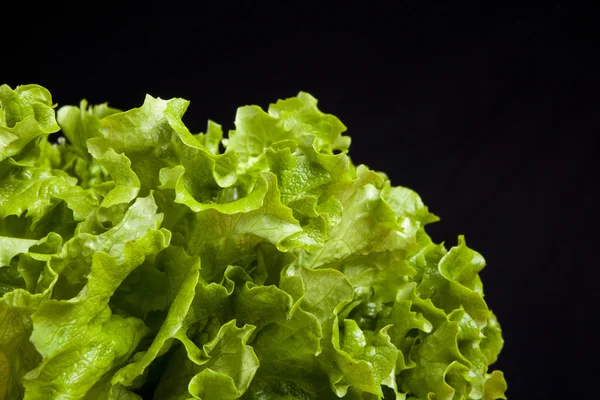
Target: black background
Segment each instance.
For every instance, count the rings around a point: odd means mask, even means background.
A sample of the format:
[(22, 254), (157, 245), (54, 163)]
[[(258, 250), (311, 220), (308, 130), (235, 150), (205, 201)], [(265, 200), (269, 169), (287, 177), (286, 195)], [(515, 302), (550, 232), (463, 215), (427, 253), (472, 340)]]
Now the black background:
[(546, 399), (596, 396), (593, 371), (597, 366), (597, 335), (591, 325), (598, 314), (594, 301), (596, 259), (594, 255), (597, 179), (592, 165), (597, 154), (598, 114), (598, 65), (593, 62), (599, 44), (593, 42), (594, 10), (552, 2), (537, 8), (490, 7), (486, 8), (416, 7), (409, 1), (397, 9), (343, 8), (293, 9), (284, 7), (259, 9), (249, 4), (204, 10), (200, 16), (153, 16), (94, 18), (49, 16), (41, 23), (22, 20), (18, 36), (4, 35), (0, 61), (0, 82), (13, 86), (35, 82), (48, 88), (59, 105), (76, 104), (84, 97), (91, 103), (107, 102), (123, 110), (141, 105), (146, 93), (163, 98), (182, 97), (192, 101), (184, 120), (193, 132), (203, 131), (208, 117), (232, 130), (236, 107), (247, 104), (267, 105), (305, 90), (319, 99), (320, 108), (341, 118), (353, 140), (350, 153), (354, 161), (387, 172), (393, 184), (414, 188), (441, 221), (428, 228), (434, 239), (454, 245), (458, 234), (466, 234), (467, 243), (486, 257), (488, 265), (482, 274), (488, 304), (496, 312), (504, 331), (506, 345), (495, 367), (505, 371), (511, 399)]

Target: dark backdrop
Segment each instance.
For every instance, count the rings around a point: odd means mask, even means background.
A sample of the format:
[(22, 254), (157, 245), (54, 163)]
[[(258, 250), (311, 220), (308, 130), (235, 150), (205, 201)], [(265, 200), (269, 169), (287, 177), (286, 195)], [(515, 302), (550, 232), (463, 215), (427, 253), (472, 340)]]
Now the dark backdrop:
[(428, 229), (435, 240), (454, 245), (458, 234), (466, 234), (467, 243), (486, 257), (488, 265), (482, 273), (487, 302), (499, 317), (506, 343), (496, 367), (505, 371), (511, 399), (544, 399), (598, 396), (593, 387), (597, 335), (593, 329), (596, 258), (592, 256), (597, 182), (592, 165), (597, 154), (598, 114), (598, 65), (592, 62), (599, 46), (592, 41), (595, 21), (591, 9), (578, 9), (555, 1), (540, 8), (419, 8), (410, 5), (394, 10), (356, 8), (300, 10), (231, 6), (188, 17), (163, 15), (95, 19), (47, 17), (44, 22), (12, 21), (22, 25), (17, 36), (5, 35), (0, 64), (0, 80), (12, 86), (35, 82), (48, 88), (59, 105), (76, 104), (85, 96), (91, 103), (108, 102), (121, 110), (141, 105), (146, 92), (162, 98), (182, 97), (192, 101), (184, 120), (193, 132), (203, 131), (208, 117), (231, 129), (236, 107), (247, 104), (266, 105), (304, 90), (319, 98), (321, 110), (337, 115), (346, 125), (353, 141), (350, 153), (354, 161), (387, 172), (394, 184), (414, 188), (441, 220)]

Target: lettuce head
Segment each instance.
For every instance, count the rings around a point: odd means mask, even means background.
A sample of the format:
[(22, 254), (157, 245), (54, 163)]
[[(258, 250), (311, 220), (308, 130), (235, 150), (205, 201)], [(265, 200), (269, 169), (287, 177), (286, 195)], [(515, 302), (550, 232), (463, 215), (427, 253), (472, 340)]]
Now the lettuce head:
[[(141, 107), (123, 112), (104, 104), (54, 107), (49, 90), (34, 84), (15, 87), (0, 86), (0, 400), (101, 399), (214, 400), (419, 399), (427, 400), (504, 399), (506, 384), (501, 371), (489, 371), (503, 345), (499, 324), (484, 300), (479, 274), (486, 261), (459, 236), (457, 245), (449, 249), (433, 242), (423, 229), (437, 219), (412, 189), (392, 185), (387, 175), (351, 161), (348, 154), (350, 140), (340, 119), (317, 109), (317, 100), (306, 92), (270, 105), (267, 112), (256, 105), (238, 108), (234, 129), (225, 139), (220, 125), (209, 120), (205, 133), (193, 133), (181, 122), (189, 102), (178, 97), (169, 101), (147, 95)], [(59, 132), (58, 140), (49, 141), (48, 135)]]

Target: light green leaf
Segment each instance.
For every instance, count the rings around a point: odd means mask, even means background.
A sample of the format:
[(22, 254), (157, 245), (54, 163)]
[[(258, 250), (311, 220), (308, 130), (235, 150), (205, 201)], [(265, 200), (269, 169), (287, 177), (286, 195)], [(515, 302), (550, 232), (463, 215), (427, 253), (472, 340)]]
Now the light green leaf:
[(65, 174), (57, 173), (40, 168), (32, 167), (15, 167), (0, 170), (0, 219), (11, 215), (20, 216), (24, 213), (32, 220), (32, 228), (60, 202), (61, 195), (77, 183), (75, 179)]
[(429, 333), (432, 331), (432, 325), (422, 314), (411, 310), (412, 302), (407, 300), (399, 300), (394, 303), (392, 307), (384, 312), (377, 321), (376, 329), (381, 329), (386, 326), (389, 326), (388, 330), (391, 342), (399, 351), (395, 368), (396, 374), (408, 369), (417, 366), (410, 358), (410, 352), (412, 349), (413, 342), (412, 338), (407, 336), (412, 330), (416, 329), (422, 332)]
[(0, 120), (0, 162), (6, 159), (17, 155), (32, 141), (40, 137), (44, 137), (59, 130), (52, 105), (51, 96), (48, 90), (38, 85), (25, 85), (19, 86), (14, 90), (5, 84), (0, 86), (0, 109), (2, 116)]
[(196, 214), (193, 220), (187, 221), (188, 226), (182, 225), (178, 229), (188, 229), (184, 233), (187, 238), (191, 253), (202, 257), (204, 267), (202, 273), (206, 280), (215, 280), (220, 275), (227, 265), (235, 263), (243, 258), (256, 253), (257, 245), (261, 243), (273, 244), (282, 250), (286, 250), (282, 243), (286, 238), (301, 230), (296, 219), (292, 216), (292, 211), (281, 203), (274, 175), (266, 173), (260, 177), (259, 186), (255, 190), (256, 194), (226, 205), (231, 207), (231, 211), (237, 210), (237, 212), (230, 213), (222, 208), (211, 208)]
[(119, 110), (109, 107), (107, 103), (94, 106), (88, 106), (87, 100), (81, 100), (79, 107), (71, 106), (65, 106), (60, 108), (57, 113), (57, 120), (62, 131), (74, 150), (81, 157), (89, 159), (86, 141), (89, 139), (101, 136), (100, 131), (101, 119), (113, 114), (119, 113)]
[(108, 208), (114, 205), (122, 203), (128, 203), (136, 197), (140, 189), (140, 182), (131, 168), (131, 161), (125, 155), (116, 153), (111, 148), (102, 154), (98, 154), (96, 146), (90, 146), (90, 152), (99, 163), (110, 173), (114, 183), (114, 187), (105, 195), (103, 200), (99, 206)]
[(63, 395), (81, 399), (105, 373), (125, 362), (132, 354), (141, 339), (148, 333), (148, 329), (140, 319), (112, 314), (107, 302), (121, 283), (148, 256), (156, 254), (168, 246), (169, 234), (153, 229), (157, 222), (150, 218), (148, 223), (141, 218), (152, 210), (153, 200), (149, 197), (137, 201), (131, 209), (122, 226), (118, 227), (101, 239), (89, 237), (82, 243), (96, 243), (100, 244), (92, 254), (91, 267), (86, 284), (75, 298), (67, 300), (48, 300), (42, 303), (32, 317), (33, 331), (30, 339), (43, 358), (42, 362), (25, 376), (26, 398), (38, 399), (53, 398)]
[(200, 144), (204, 146), (209, 152), (216, 155), (220, 153), (219, 146), (223, 138), (222, 126), (213, 121), (209, 120), (207, 125), (207, 129), (206, 133), (202, 133), (194, 135)]
[[(183, 362), (179, 361), (185, 352), (179, 351), (180, 357), (173, 359), (156, 391), (155, 397), (169, 400), (189, 398), (200, 399), (236, 399), (241, 397), (247, 390), (259, 366), (259, 362), (251, 346), (246, 343), (255, 328), (247, 324), (242, 328), (237, 328), (234, 319), (221, 327), (215, 337), (203, 346), (202, 351), (205, 357), (200, 366), (188, 360)], [(184, 386), (189, 390), (189, 394), (184, 392)], [(187, 381), (189, 385), (183, 385)]]
[(138, 360), (120, 369), (112, 378), (113, 391), (120, 386), (131, 386), (136, 378), (142, 375), (155, 359), (168, 351), (176, 334), (183, 327), (184, 317), (188, 312), (193, 300), (199, 275), (200, 260), (196, 257), (188, 257), (181, 248), (172, 247), (165, 250), (166, 258), (163, 262), (165, 266), (165, 274), (167, 281), (167, 295), (172, 303), (167, 316), (161, 326), (150, 346), (147, 350), (141, 353)]
[(433, 394), (440, 400), (452, 400), (457, 391), (445, 381), (446, 375), (454, 368), (469, 369), (470, 363), (459, 351), (457, 343), (457, 336), (459, 332), (459, 324), (454, 321), (447, 321), (423, 339), (423, 342), (415, 346), (411, 353), (411, 357), (417, 365), (400, 373), (399, 383), (403, 391), (408, 391), (424, 398)]
[(398, 354), (398, 350), (391, 342), (387, 331), (390, 326), (386, 326), (374, 333), (370, 333), (368, 338), (355, 321), (346, 319), (343, 323), (343, 330), (341, 334), (334, 329), (333, 343), (337, 365), (341, 373), (339, 379), (333, 375), (332, 383), (338, 395), (344, 395), (348, 387), (380, 396), (384, 395), (381, 389), (383, 382), (394, 370)]
[(278, 119), (266, 113), (259, 106), (245, 106), (238, 109), (236, 114), (235, 121), (236, 130), (229, 132), (229, 138), (224, 142), (227, 152), (235, 152), (246, 169), (256, 162), (256, 158), (261, 156), (270, 145), (293, 137), (291, 133), (278, 124)]
[(31, 297), (30, 293), (22, 293), (22, 296), (13, 296), (13, 299), (0, 298), (0, 400), (21, 399), (24, 395), (24, 389), (21, 384), (21, 380), (25, 374), (39, 363), (40, 357), (32, 343), (28, 340), (32, 327), (31, 319), (32, 307), (24, 297)]
[(336, 150), (341, 151), (347, 151), (350, 145), (350, 137), (341, 135), (346, 129), (342, 122), (335, 116), (321, 112), (317, 107), (318, 100), (308, 93), (304, 92), (300, 92), (296, 97), (284, 100), (280, 100), (276, 103), (269, 106), (269, 114), (279, 119), (282, 126), (291, 131), (296, 139), (303, 135), (315, 135), (318, 139), (317, 146), (317, 150), (331, 153)]
[(503, 348), (504, 343), (500, 326), (495, 315), (490, 311), (490, 316), (486, 326), (482, 331), (484, 338), (481, 343), (481, 348), (487, 360), (488, 365), (495, 363), (502, 348)]
[[(85, 279), (90, 270), (94, 254), (99, 251), (104, 252), (113, 257), (120, 263), (124, 261), (126, 247), (128, 243), (137, 241), (149, 230), (158, 229), (164, 215), (157, 213), (157, 207), (152, 196), (144, 198), (138, 198), (134, 204), (126, 211), (121, 221), (112, 228), (99, 234), (83, 233), (79, 234), (67, 242), (64, 246), (59, 257), (52, 258), (49, 264), (51, 271), (42, 275), (39, 285), (43, 288), (47, 288), (53, 285), (55, 272), (63, 275), (58, 290), (64, 293), (55, 293), (55, 297), (59, 296), (65, 298), (74, 297), (85, 284)], [(170, 239), (170, 233), (163, 231), (155, 236), (158, 238), (163, 236), (168, 243)]]
[(247, 324), (253, 325), (258, 330), (274, 322), (285, 320), (292, 306), (292, 297), (284, 291), (273, 285), (265, 286), (259, 286), (253, 283), (250, 277), (242, 268), (229, 266), (224, 274), (224, 280), (229, 281), (223, 283), (225, 287), (235, 287), (234, 291), (230, 299), (231, 303), (232, 318), (242, 325)]
[(234, 321), (230, 321), (223, 326), (215, 339), (203, 346), (204, 350), (210, 358), (208, 362), (201, 367), (201, 371), (190, 381), (190, 392), (201, 399), (211, 399), (215, 398), (230, 399), (237, 399), (247, 390), (259, 364), (258, 360), (251, 346), (246, 343), (254, 328), (248, 324), (241, 328), (237, 328)]
[(0, 236), (0, 296), (3, 296), (16, 288), (34, 291), (36, 282), (45, 261), (50, 260), (51, 254), (56, 252), (62, 241), (59, 235), (52, 233), (39, 240), (13, 238)]
[(506, 399), (505, 392), (507, 389), (507, 385), (502, 372), (496, 370), (487, 375), (487, 380), (485, 386), (485, 390), (483, 400), (487, 400)]
[(341, 203), (344, 211), (341, 219), (330, 232), (323, 248), (312, 253), (302, 253), (301, 258), (301, 264), (310, 268), (315, 268), (332, 263), (337, 263), (353, 255), (391, 251), (401, 249), (407, 249), (414, 245), (415, 240), (413, 236), (403, 234), (401, 227), (397, 223), (395, 213), (386, 202), (382, 200), (379, 187), (382, 183), (380, 176), (365, 168), (359, 167), (357, 173), (357, 178), (349, 183), (344, 182), (327, 190)]
[[(459, 245), (453, 248), (448, 252), (441, 246), (432, 244), (428, 246), (410, 260), (412, 265), (423, 278), (417, 288), (420, 296), (431, 298), (434, 304), (443, 309), (448, 313), (460, 307), (464, 308), (478, 325), (480, 329), (486, 326), (490, 313), (481, 293), (471, 289), (455, 279), (460, 273), (456, 271), (466, 271), (465, 276), (470, 276), (471, 272), (482, 268), (482, 260), (480, 256), (466, 248), (463, 240), (459, 238)], [(458, 253), (466, 254), (466, 256), (457, 255)], [(477, 289), (477, 282), (475, 288)]]
[(99, 129), (101, 136), (88, 139), (87, 144), (94, 153), (99, 155), (111, 150), (118, 154), (124, 154), (130, 161), (132, 170), (139, 180), (144, 194), (146, 190), (157, 189), (160, 184), (159, 179), (159, 172), (162, 168), (170, 167), (172, 162), (176, 162), (173, 140), (178, 136), (171, 125), (168, 116), (174, 114), (180, 117), (189, 103), (181, 98), (167, 101), (147, 95), (142, 107), (119, 113), (109, 115), (101, 119)]
[(0, 269), (6, 266), (9, 266), (11, 261), (13, 257), (19, 254), (28, 252), (29, 248), (39, 243), (40, 242), (35, 240), (12, 238), (0, 236)]
[(335, 314), (351, 301), (354, 293), (351, 285), (343, 274), (332, 269), (323, 269), (313, 270), (305, 268), (288, 268), (282, 277), (281, 288), (290, 294), (296, 301), (301, 300), (300, 306), (304, 310), (314, 315), (322, 326), (328, 331), (335, 316)]

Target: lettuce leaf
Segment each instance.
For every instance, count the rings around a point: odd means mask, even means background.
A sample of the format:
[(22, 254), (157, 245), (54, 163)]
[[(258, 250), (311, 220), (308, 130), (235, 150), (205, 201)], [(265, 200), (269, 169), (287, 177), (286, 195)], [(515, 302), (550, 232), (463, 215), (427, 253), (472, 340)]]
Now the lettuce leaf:
[[(0, 85), (0, 399), (105, 399), (120, 400), (240, 399), (283, 400), (334, 399), (504, 399), (507, 386), (501, 371), (489, 370), (504, 346), (499, 322), (484, 300), (483, 285), (479, 275), (486, 261), (460, 237), (452, 249), (433, 242), (424, 229), (437, 220), (414, 190), (392, 185), (387, 175), (353, 163), (349, 155), (350, 139), (341, 120), (318, 109), (316, 98), (305, 92), (270, 105), (266, 111), (254, 105), (238, 108), (234, 128), (225, 139), (220, 125), (209, 120), (206, 133), (191, 133), (181, 120), (190, 102), (180, 99), (165, 100), (147, 95), (141, 107), (122, 112), (105, 104), (60, 107), (56, 113), (49, 91), (35, 84), (11, 88)], [(63, 136), (51, 144), (47, 136), (60, 130)]]

